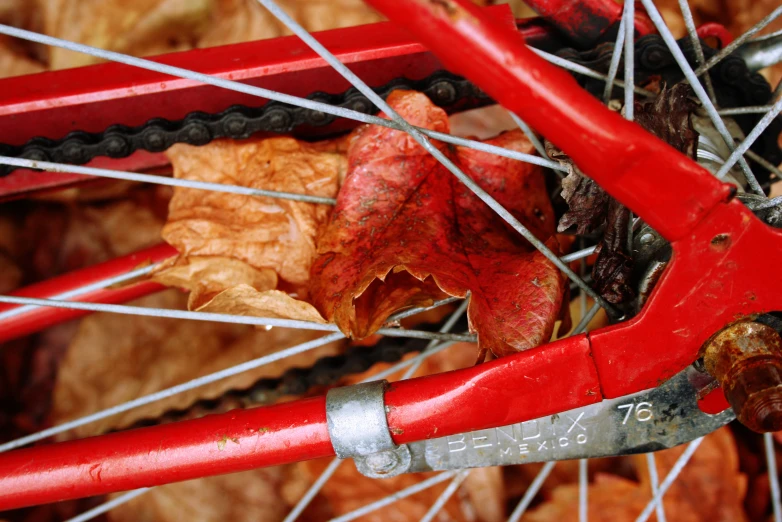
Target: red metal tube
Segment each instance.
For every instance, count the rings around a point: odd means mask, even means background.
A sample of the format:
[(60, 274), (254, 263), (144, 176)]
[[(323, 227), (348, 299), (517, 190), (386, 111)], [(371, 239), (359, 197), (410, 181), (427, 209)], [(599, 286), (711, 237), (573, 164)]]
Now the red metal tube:
[[(192, 420), (19, 450), (0, 455), (0, 510), (162, 484), (333, 455), (326, 423), (324, 396), (267, 407), (239, 410)], [(386, 393), (389, 423), (394, 440), (400, 444), (435, 436), (444, 436), (469, 430), (518, 422), (596, 402), (602, 399), (596, 371), (589, 353), (589, 342), (585, 334), (474, 367), (393, 384)]]
[[(164, 243), (156, 246), (83, 269), (75, 271), (14, 291), (11, 295), (23, 297), (49, 298), (87, 286), (131, 271), (147, 264), (157, 263), (176, 255), (176, 249)], [(0, 343), (32, 333), (62, 322), (89, 314), (91, 312), (50, 307), (34, 307), (0, 321)], [(118, 287), (95, 289), (80, 295), (74, 300), (101, 303), (121, 303), (164, 289), (161, 285), (151, 282), (141, 282)], [(0, 313), (22, 308), (18, 305), (0, 304)]]
[(711, 22), (709, 23), (705, 23), (698, 27), (696, 31), (698, 36), (703, 39), (711, 37), (717, 38), (720, 44), (720, 47), (723, 48), (728, 45), (734, 40), (733, 36), (727, 28), (721, 24)]
[(600, 102), (580, 88), (569, 74), (538, 57), (527, 47), (517, 33), (489, 19), (477, 7), (465, 0), (367, 0), (392, 20), (407, 28), (432, 50), (448, 68), (469, 78), (505, 107), (517, 114), (571, 156), (577, 165), (612, 195), (628, 206), (668, 240), (675, 240), (687, 234), (717, 204), (728, 198), (732, 187), (718, 181), (707, 171), (637, 125), (606, 109)]
[(0, 456), (0, 511), (32, 505), (157, 485), (207, 476), (234, 472), (334, 455), (326, 426), (325, 397), (317, 397), (268, 407), (234, 411), (193, 420), (20, 450)]

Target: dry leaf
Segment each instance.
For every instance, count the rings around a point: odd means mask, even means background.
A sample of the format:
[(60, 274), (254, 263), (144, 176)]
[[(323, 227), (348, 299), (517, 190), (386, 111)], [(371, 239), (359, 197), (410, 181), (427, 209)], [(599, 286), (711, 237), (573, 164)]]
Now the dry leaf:
[[(135, 0), (131, 2), (123, 0), (39, 0), (39, 9), (43, 12), (44, 30), (47, 34), (68, 40), (131, 55), (153, 55), (191, 48), (208, 26), (209, 14), (216, 0)], [(100, 61), (87, 55), (53, 47), (49, 49), (49, 69), (58, 69), (81, 66)]]
[[(270, 331), (239, 325), (110, 314), (95, 314), (84, 319), (60, 366), (55, 389), (52, 422), (58, 423), (97, 411), (221, 369), (319, 337), (322, 333), (275, 328)], [(182, 409), (202, 398), (214, 398), (231, 388), (245, 388), (261, 377), (277, 377), (291, 366), (310, 366), (317, 358), (337, 353), (340, 343), (333, 344), (275, 362), (241, 374), (108, 419), (79, 428), (71, 436), (88, 436), (131, 424), (140, 419), (156, 417), (170, 409)], [(185, 297), (177, 291), (171, 290), (137, 300), (136, 305), (180, 309), (184, 307)]]
[(0, 36), (0, 78), (24, 75), (37, 73), (45, 70), (44, 65), (25, 55), (22, 49), (8, 38), (4, 36)]
[(263, 291), (276, 288), (278, 279), (275, 271), (267, 268), (257, 269), (242, 261), (227, 257), (207, 257), (194, 256), (186, 258), (177, 258), (163, 264), (151, 279), (166, 286), (173, 286), (186, 289), (190, 292), (187, 309), (194, 310), (198, 309), (223, 291), (236, 285), (246, 285), (258, 291)]
[(275, 318), (287, 318), (320, 323), (326, 322), (314, 307), (308, 303), (293, 298), (284, 292), (276, 290), (269, 290), (260, 292), (248, 285), (241, 284), (225, 290), (200, 307), (197, 311)]
[(192, 521), (273, 522), (282, 520), (290, 508), (281, 500), (280, 491), (284, 486), (287, 473), (286, 468), (277, 467), (262, 469), (171, 484), (154, 488), (140, 497), (111, 510), (107, 517), (113, 522), (178, 522), (182, 520)]
[[(740, 522), (746, 520), (742, 505), (746, 489), (746, 478), (739, 471), (736, 447), (729, 429), (725, 427), (707, 436), (686, 467), (663, 498), (667, 519), (671, 522)], [(601, 472), (589, 486), (588, 497), (589, 520), (595, 522), (633, 522), (651, 499), (651, 490), (645, 465), (645, 455), (633, 456), (641, 483)], [(551, 498), (524, 516), (522, 522), (578, 522), (578, 484), (569, 484), (554, 488)], [(659, 476), (664, 478), (686, 446), (679, 447), (655, 453)]]
[[(468, 315), (472, 329), (478, 332), (481, 348), (503, 355), (535, 346), (549, 339), (560, 307), (565, 284), (559, 271), (405, 133), (375, 126), (364, 126), (354, 131), (348, 154), (350, 167), (328, 227), (318, 242), (319, 257), (313, 265), (313, 301), (327, 319), (335, 321), (342, 331), (356, 338), (366, 337), (378, 328), (394, 310), (428, 303), (444, 295), (464, 296), (469, 289), (472, 293)], [(542, 173), (539, 167), (472, 150), (437, 145), (543, 241), (553, 235), (553, 212), (546, 193)], [(396, 91), (388, 98), (388, 103), (412, 124), (448, 133), (448, 117), (421, 93)], [(490, 141), (494, 145), (531, 153), (532, 147), (520, 132), (508, 132)]]
[[(297, 202), (288, 200), (177, 188), (170, 204), (168, 221), (163, 231), (163, 238), (178, 250), (182, 256), (217, 256), (238, 259), (258, 269), (273, 269), (280, 278), (293, 285), (305, 285), (309, 278), (310, 265), (315, 254), (315, 239), (321, 225), (327, 219), (330, 209), (328, 205)], [(336, 197), (340, 173), (347, 166), (344, 156), (336, 151), (336, 142), (310, 144), (285, 137), (236, 142), (218, 141), (202, 147), (176, 145), (168, 151), (177, 178), (231, 184), (261, 189), (284, 191), (327, 197)]]

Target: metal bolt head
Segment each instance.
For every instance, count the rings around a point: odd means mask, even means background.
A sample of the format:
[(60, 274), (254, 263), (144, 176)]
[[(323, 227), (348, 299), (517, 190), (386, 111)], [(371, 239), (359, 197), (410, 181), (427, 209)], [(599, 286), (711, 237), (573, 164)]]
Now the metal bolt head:
[(707, 371), (720, 382), (727, 400), (735, 412), (738, 420), (753, 431), (762, 432), (779, 431), (782, 427), (782, 340), (776, 330), (763, 324), (751, 322), (744, 322), (731, 325), (712, 338), (706, 346), (704, 353), (704, 365)]
[(365, 457), (365, 463), (373, 472), (380, 475), (384, 475), (392, 472), (400, 463), (400, 459), (394, 451), (384, 451), (372, 454)]

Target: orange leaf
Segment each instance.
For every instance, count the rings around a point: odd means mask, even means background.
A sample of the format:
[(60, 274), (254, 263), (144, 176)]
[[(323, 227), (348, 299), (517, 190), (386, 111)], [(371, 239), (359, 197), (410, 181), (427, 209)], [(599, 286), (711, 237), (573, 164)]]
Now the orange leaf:
[[(468, 313), (471, 329), (478, 332), (480, 346), (501, 356), (548, 342), (561, 306), (565, 283), (558, 270), (404, 132), (366, 125), (354, 132), (348, 153), (349, 169), (329, 224), (318, 244), (318, 258), (313, 265), (312, 299), (327, 319), (334, 320), (344, 333), (360, 339), (377, 330), (392, 312), (404, 307), (427, 304), (445, 294), (463, 297), (470, 291), (472, 296)], [(448, 147), (436, 145), (542, 240), (552, 237), (554, 230), (554, 218), (540, 167), (472, 150)], [(447, 115), (420, 93), (395, 91), (388, 99), (389, 104), (412, 124), (448, 133)], [(488, 143), (527, 153), (534, 149), (520, 131), (512, 131), (493, 139)]]

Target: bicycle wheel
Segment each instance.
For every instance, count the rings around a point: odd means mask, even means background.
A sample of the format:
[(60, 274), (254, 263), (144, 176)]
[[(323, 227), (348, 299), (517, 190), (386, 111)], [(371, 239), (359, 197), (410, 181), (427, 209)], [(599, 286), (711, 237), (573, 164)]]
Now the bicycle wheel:
[[(506, 64), (508, 68), (496, 68), (491, 70), (498, 85), (491, 87), (495, 90), (489, 93), (501, 102), (518, 112), (536, 128), (548, 137), (556, 136), (557, 141), (575, 160), (577, 164), (598, 181), (603, 183), (609, 191), (632, 208), (640, 210), (639, 215), (665, 238), (679, 245), (679, 255), (687, 255), (685, 240), (696, 245), (695, 235), (702, 222), (708, 224), (711, 220), (721, 231), (728, 227), (727, 235), (736, 234), (735, 221), (739, 216), (746, 220), (746, 214), (741, 214), (736, 204), (729, 205), (725, 203), (731, 197), (729, 189), (710, 178), (705, 177), (698, 171), (688, 171), (683, 165), (681, 157), (668, 149), (660, 146), (644, 137), (637, 127), (626, 125), (616, 117), (610, 118), (602, 107), (598, 107), (594, 102), (587, 102), (584, 94), (574, 90), (571, 84), (571, 80), (528, 59), (525, 65), (532, 64), (542, 71), (542, 75), (560, 79), (554, 86), (549, 86), (547, 96), (544, 100), (547, 111), (546, 115), (535, 114), (539, 107), (533, 111), (526, 100), (521, 98), (525, 95), (530, 99), (542, 96), (540, 92), (531, 88), (535, 80), (530, 74), (529, 70)], [(522, 405), (520, 401), (513, 405), (502, 404), (495, 412), (485, 410), (479, 402), (473, 405), (462, 404), (477, 417), (479, 409), (483, 420), (451, 425), (446, 422), (437, 421), (440, 426), (446, 425), (445, 431), (456, 432), (466, 424), (473, 428), (483, 426), (496, 426), (507, 418), (507, 410), (512, 409), (521, 409), (524, 413), (516, 412), (514, 419), (522, 420), (556, 411), (561, 411), (599, 400), (601, 394), (607, 397), (619, 396), (638, 391), (653, 385), (661, 379), (672, 375), (672, 369), (677, 370), (691, 363), (703, 343), (716, 331), (723, 327), (726, 315), (735, 314), (735, 310), (722, 310), (718, 313), (714, 314), (714, 318), (704, 326), (706, 333), (690, 343), (689, 349), (684, 349), (673, 357), (658, 361), (650, 361), (643, 368), (630, 364), (638, 359), (638, 353), (630, 355), (611, 352), (612, 346), (616, 341), (617, 335), (622, 336), (622, 329), (615, 328), (604, 333), (597, 333), (588, 338), (584, 336), (571, 338), (567, 343), (567, 349), (562, 349), (562, 344), (557, 348), (547, 348), (547, 355), (559, 354), (559, 357), (553, 357), (547, 361), (553, 376), (557, 374), (557, 369), (566, 366), (579, 369), (582, 380), (578, 382), (568, 382), (566, 386), (560, 383), (558, 389), (556, 383), (551, 382), (552, 395), (566, 397), (575, 388), (583, 392), (569, 401), (559, 401), (555, 408), (548, 404), (543, 405), (537, 410), (531, 409), (529, 404)], [(398, 400), (400, 404), (424, 403), (432, 400), (437, 385), (456, 388), (461, 383), (469, 382), (479, 378), (487, 378), (503, 385), (509, 385), (509, 376), (502, 377), (507, 371), (507, 367), (499, 361), (473, 370), (463, 372), (457, 377), (452, 376), (432, 379), (428, 381), (431, 388), (422, 393), (411, 388), (399, 387), (394, 389), (395, 397), (387, 396), (386, 401)], [(605, 131), (601, 135), (609, 145), (590, 143), (591, 147), (568, 149), (565, 143), (577, 141), (578, 137), (584, 137), (586, 131), (599, 132), (601, 128), (620, 129), (637, 145), (636, 156), (631, 160), (624, 160), (619, 155), (613, 163), (621, 174), (610, 176), (599, 173), (603, 168), (603, 162), (620, 148), (625, 146), (623, 142), (617, 142), (616, 136), (607, 136)], [(454, 39), (462, 37), (459, 24), (442, 23), (442, 19), (463, 13), (463, 8), (457, 4), (445, 4), (442, 12), (426, 13), (414, 10), (424, 8), (410, 5), (406, 7), (419, 16), (413, 19), (428, 23), (440, 24), (440, 30), (451, 33)], [(408, 418), (404, 417), (404, 408), (400, 407), (399, 419), (389, 418), (389, 422), (405, 426), (404, 435), (398, 434), (396, 442), (401, 443), (429, 436), (431, 417), (423, 418), (410, 413)], [(297, 407), (304, 417), (315, 419), (322, 425), (324, 421), (318, 416), (323, 407), (323, 402), (310, 401), (299, 406), (286, 406), (263, 412), (264, 419), (274, 419), (274, 412), (278, 410), (281, 419), (290, 415)], [(686, 192), (694, 194), (693, 199), (685, 201), (671, 190), (660, 190), (659, 194), (655, 193), (653, 198), (658, 207), (650, 209), (649, 201), (644, 201), (651, 196), (643, 191), (648, 187), (645, 178), (651, 178), (653, 173), (658, 177), (654, 184), (648, 182), (650, 188), (657, 183), (664, 185), (676, 176), (676, 186), (683, 187)], [(309, 437), (309, 441), (300, 435), (298, 439), (301, 444), (295, 448), (298, 453), (297, 457), (322, 455), (332, 451), (328, 437), (324, 439), (322, 433), (317, 437)], [(657, 303), (665, 299), (662, 288), (670, 288), (677, 283), (685, 282), (694, 278), (693, 271), (699, 270), (700, 266), (693, 266), (685, 271), (666, 274), (665, 285), (653, 295)], [(177, 428), (167, 428), (169, 434), (182, 438), (180, 443), (183, 447), (187, 444), (197, 444), (205, 435), (206, 431), (217, 428), (218, 419), (205, 419), (197, 424), (204, 430), (189, 440), (183, 437), (183, 431), (175, 431)], [(494, 209), (502, 213), (502, 210), (491, 197), (473, 183), (456, 169), (451, 171), (463, 182), (480, 196), (482, 200)], [(571, 276), (582, 290), (593, 295), (599, 303), (604, 303), (603, 299), (579, 278), (559, 259), (549, 251), (548, 256)], [(493, 28), (489, 25), (487, 29), (482, 26), (478, 29), (487, 31), (482, 36), (488, 35), (487, 41), (499, 48), (506, 44), (515, 49), (518, 43), (513, 42), (507, 34), (491, 35)], [(283, 451), (276, 454), (270, 451), (268, 455), (251, 463), (243, 462), (239, 466), (266, 464), (281, 462), (292, 457)], [(747, 234), (748, 240), (767, 239), (771, 244), (776, 238), (776, 234), (758, 226), (751, 233)], [(119, 443), (132, 440), (119, 434), (105, 439), (106, 444), (102, 451), (113, 451)], [(569, 96), (575, 100), (574, 105), (583, 110), (581, 117), (575, 118), (571, 109), (555, 102)], [(633, 337), (643, 335), (644, 319), (648, 326), (650, 313), (636, 318), (632, 324), (634, 328)], [(768, 295), (773, 289), (765, 293), (759, 289), (758, 294), (746, 299), (750, 301), (762, 301), (766, 310), (774, 298)], [(741, 156), (751, 142), (754, 134), (750, 133), (750, 138), (743, 144), (737, 148), (738, 152), (730, 156), (726, 163), (741, 161)], [(533, 242), (534, 238), (527, 229), (511, 217), (508, 221), (511, 226)], [(609, 364), (609, 360), (613, 363), (617, 362), (626, 373), (622, 378), (616, 379), (617, 374), (599, 364)], [(693, 81), (693, 86), (704, 104), (708, 109), (708, 94), (698, 81)], [(158, 430), (145, 433), (154, 433), (148, 441), (142, 441), (139, 434), (135, 434), (134, 443), (141, 445), (152, 442), (155, 437), (160, 437), (163, 431)], [(489, 63), (493, 57), (488, 49), (484, 49), (481, 45), (475, 44), (473, 49), (477, 55), (483, 55)], [(290, 322), (258, 321), (253, 322), (246, 319), (242, 321), (258, 324), (281, 326), (289, 326), (295, 324)], [(713, 239), (726, 232), (716, 233), (713, 227), (702, 233), (709, 235), (709, 241), (714, 245), (722, 245), (724, 241), (715, 243)], [(674, 327), (692, 319), (693, 315), (686, 315), (672, 320), (672, 332), (678, 332)], [(694, 74), (685, 61), (681, 62), (682, 54), (671, 48), (671, 52), (684, 68), (686, 73)], [(366, 97), (377, 104), (389, 114), (389, 109), (383, 105), (382, 100), (373, 99), (373, 93), (365, 89), (363, 93)], [(63, 168), (39, 162), (30, 164), (23, 161), (17, 161), (16, 165), (52, 168)], [(339, 115), (345, 115), (344, 111), (335, 111), (319, 104), (310, 103), (309, 106), (323, 112), (330, 111)], [(128, 311), (120, 308), (80, 305), (82, 310), (99, 309), (114, 311)], [(585, 362), (589, 356), (590, 350), (595, 353), (598, 363), (597, 371)], [(426, 141), (413, 129), (405, 128), (405, 122), (395, 120), (396, 125), (411, 133), (422, 142)], [(717, 133), (722, 136), (726, 130), (717, 113), (714, 122)], [(514, 358), (515, 364), (531, 364), (534, 357), (527, 355)], [(528, 91), (518, 94), (510, 90), (508, 86), (517, 86), (526, 82)], [(759, 310), (758, 306), (742, 301), (740, 310), (748, 312)], [(482, 71), (469, 69), (470, 65), (458, 64), (457, 68), (468, 67), (468, 77), (478, 78)], [(280, 440), (297, 436), (291, 433), (283, 433), (283, 427), (275, 428), (272, 425), (271, 432), (280, 431)], [(148, 475), (143, 477), (137, 477), (121, 484), (139, 484), (150, 479)], [(291, 97), (281, 97), (271, 98), (270, 92), (258, 90), (255, 93), (261, 93), (268, 98), (292, 102)], [(741, 166), (749, 186), (753, 186), (753, 179), (747, 171), (748, 167)], [(12, 302), (39, 305), (44, 303), (31, 300), (6, 300)], [(670, 35), (665, 32), (664, 26), (657, 24), (667, 44), (671, 41)], [(447, 57), (447, 50), (437, 46), (437, 42), (427, 42), (437, 52), (443, 52)], [(692, 314), (702, 314), (705, 306), (705, 302), (694, 307)], [(388, 13), (393, 19), (396, 13), (401, 17), (406, 16), (401, 6), (397, 6), (398, 11)], [(655, 23), (659, 23), (659, 16), (655, 17), (654, 7), (646, 4)], [(767, 109), (772, 118), (778, 111), (778, 103)], [(459, 473), (454, 480), (455, 487), (445, 490), (452, 492), (464, 475)], [(748, 266), (754, 266), (746, 255), (739, 259)], [(34, 440), (27, 438), (19, 441), (15, 441), (14, 445), (18, 446)], [(211, 80), (212, 82), (237, 88), (235, 84)], [(562, 121), (568, 121), (573, 127), (563, 130)], [(631, 48), (632, 37), (625, 35), (626, 45)], [(632, 19), (632, 8), (626, 8), (627, 19)], [(53, 431), (47, 431), (36, 437), (41, 438), (51, 435)], [(193, 430), (194, 424), (189, 424), (179, 430)], [(91, 441), (92, 451), (95, 452), (99, 442)], [(364, 118), (364, 121), (388, 124), (388, 120), (381, 122)], [(339, 338), (338, 334), (326, 337), (323, 341)], [(77, 446), (68, 446), (61, 451), (72, 451)], [(420, 26), (417, 30), (422, 31), (427, 30), (432, 26)], [(81, 169), (85, 173), (95, 174), (98, 172), (87, 169)], [(523, 511), (525, 504), (530, 503), (528, 499), (522, 503), (519, 511)], [(615, 379), (610, 381), (602, 377), (613, 375)], [(244, 419), (249, 419), (255, 412), (248, 412)], [(724, 219), (715, 221), (713, 215), (719, 215)], [(529, 398), (532, 389), (523, 390)], [(220, 318), (203, 316), (204, 319), (216, 320)], [(663, 494), (667, 486), (665, 481), (661, 487)], [(646, 517), (651, 511), (653, 507), (645, 509)], [(349, 77), (350, 81), (360, 85), (355, 78)], [(202, 468), (189, 473), (201, 474)], [(349, 72), (343, 68), (340, 72), (349, 76)], [(626, 22), (625, 26), (629, 32), (631, 24)], [(538, 371), (542, 369), (538, 366), (530, 366)], [(165, 69), (166, 73), (176, 72), (171, 69)], [(194, 315), (180, 315), (184, 317), (194, 318)], [(392, 335), (392, 331), (384, 331), (385, 334)], [(616, 182), (621, 177), (624, 184)], [(472, 11), (468, 10), (464, 12), (473, 15)], [(467, 339), (463, 337), (452, 337), (456, 339)], [(602, 374), (598, 385), (598, 374)], [(551, 466), (546, 466), (544, 470), (550, 470)], [(662, 175), (659, 166), (663, 164)], [(733, 145), (732, 141), (728, 140), (729, 146)], [(411, 331), (404, 335), (414, 335)], [(450, 338), (441, 334), (440, 338)], [(311, 45), (316, 45), (311, 41), (307, 42)], [(723, 168), (726, 173), (729, 166)], [(762, 128), (755, 135), (761, 134)], [(473, 395), (470, 400), (477, 400)], [(735, 236), (736, 241), (742, 237)], [(676, 477), (673, 473), (670, 480)], [(227, 467), (220, 471), (228, 471)], [(145, 67), (151, 67), (146, 62)], [(630, 116), (630, 110), (625, 115)], [(437, 337), (428, 334), (427, 337)], [(524, 392), (519, 394), (524, 398)], [(188, 475), (178, 475), (182, 478)], [(686, 299), (678, 300), (683, 303)], [(668, 486), (671, 482), (666, 479)], [(142, 64), (138, 60), (135, 64)], [(625, 107), (632, 107), (631, 103)], [(72, 166), (68, 170), (75, 170)], [(726, 251), (717, 249), (721, 253)], [(730, 262), (737, 262), (733, 258)], [(695, 352), (691, 347), (695, 345)], [(442, 136), (436, 135), (439, 140)], [(692, 455), (689, 451), (686, 456)], [(449, 477), (437, 479), (444, 480)], [(197, 77), (202, 80), (207, 78)], [(141, 494), (137, 491), (134, 495)], [(479, 67), (485, 67), (484, 63)], [(692, 445), (693, 451), (696, 445)], [(181, 70), (176, 73), (182, 74)], [(434, 150), (436, 156), (438, 151)], [(63, 494), (59, 492), (54, 495)], [(716, 114), (716, 110), (711, 111)]]

